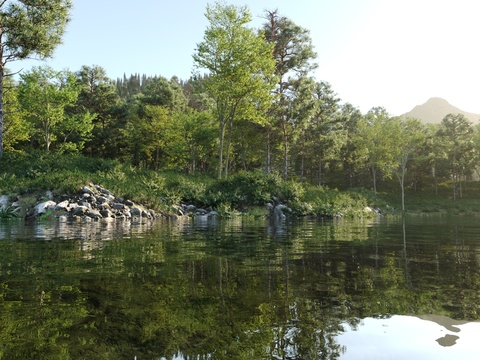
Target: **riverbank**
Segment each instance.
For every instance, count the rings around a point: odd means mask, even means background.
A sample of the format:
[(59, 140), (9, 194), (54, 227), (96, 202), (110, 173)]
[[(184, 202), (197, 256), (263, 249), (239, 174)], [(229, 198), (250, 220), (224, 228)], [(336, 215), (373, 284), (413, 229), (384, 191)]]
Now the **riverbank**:
[[(124, 206), (131, 208), (125, 201), (131, 202), (153, 217), (158, 216), (176, 216), (212, 213), (216, 216), (244, 216), (265, 217), (279, 211), (286, 215), (297, 216), (342, 217), (362, 217), (395, 211), (393, 207), (380, 197), (365, 189), (357, 189), (341, 191), (290, 181), (285, 182), (275, 175), (266, 175), (260, 172), (246, 172), (233, 175), (225, 180), (218, 180), (210, 176), (198, 174), (186, 174), (168, 171), (156, 171), (134, 168), (128, 164), (103, 159), (40, 153), (25, 155), (5, 154), (0, 160), (0, 195), (4, 196), (2, 211), (4, 217), (15, 214), (26, 217), (38, 215), (37, 205), (51, 201), (49, 211), (61, 202), (85, 206), (89, 203), (88, 196), (92, 196), (96, 202), (99, 194), (89, 194), (84, 188), (94, 191), (96, 187), (115, 196), (109, 205), (110, 209), (115, 203), (118, 210)], [(96, 220), (103, 209), (106, 217), (123, 217), (117, 212), (115, 216), (100, 207), (89, 213)], [(84, 216), (88, 209), (77, 210)], [(62, 211), (72, 211), (74, 205)], [(46, 209), (42, 214), (51, 214)], [(101, 198), (103, 204), (108, 203)], [(21, 208), (15, 211), (15, 206)]]
[[(56, 207), (58, 217), (72, 214), (76, 206), (88, 206), (100, 198), (101, 204), (93, 204), (92, 209), (78, 208), (77, 212), (82, 216), (89, 214), (92, 219), (109, 218), (135, 219), (135, 214), (142, 213), (144, 218), (208, 215), (228, 217), (241, 215), (255, 217), (282, 216), (348, 217), (353, 218), (374, 216), (378, 214), (400, 213), (400, 197), (395, 188), (388, 193), (382, 192), (375, 194), (371, 191), (360, 188), (342, 191), (291, 181), (284, 182), (280, 177), (259, 172), (247, 172), (235, 174), (223, 181), (204, 174), (188, 174), (170, 171), (157, 171), (135, 168), (127, 163), (83, 156), (61, 155), (37, 152), (29, 155), (5, 154), (0, 160), (0, 217), (32, 217), (50, 215)], [(451, 184), (447, 183), (441, 184), (436, 189), (423, 189), (417, 192), (406, 191), (406, 212), (415, 214), (439, 213), (480, 215), (480, 183), (472, 182), (463, 185), (457, 199), (453, 202)], [(101, 199), (106, 194), (93, 194), (90, 200), (84, 190), (88, 188), (95, 192), (97, 187), (114, 198), (107, 201)], [(57, 211), (66, 201), (68, 205), (61, 213)], [(37, 207), (41, 204), (45, 208), (39, 212)]]

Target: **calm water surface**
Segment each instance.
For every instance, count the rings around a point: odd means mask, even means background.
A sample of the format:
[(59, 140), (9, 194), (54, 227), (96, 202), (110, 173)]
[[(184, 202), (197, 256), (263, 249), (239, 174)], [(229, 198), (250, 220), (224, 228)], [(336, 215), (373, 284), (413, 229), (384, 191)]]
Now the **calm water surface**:
[(13, 222), (0, 223), (0, 359), (406, 359), (477, 359), (480, 352), (479, 298), (480, 294), (480, 218), (428, 216), (347, 221), (305, 220), (280, 224), (262, 220), (245, 219), (217, 220), (198, 219), (128, 226), (118, 223), (69, 224), (49, 223), (28, 224)]

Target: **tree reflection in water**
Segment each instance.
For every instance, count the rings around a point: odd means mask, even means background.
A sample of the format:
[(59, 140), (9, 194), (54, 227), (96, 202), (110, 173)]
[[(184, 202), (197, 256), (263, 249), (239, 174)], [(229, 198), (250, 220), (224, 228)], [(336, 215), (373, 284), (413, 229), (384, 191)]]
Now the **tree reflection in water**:
[(19, 224), (0, 224), (0, 259), (1, 279), (0, 302), (0, 358), (11, 359), (147, 359), (159, 358), (210, 359), (338, 359), (350, 350), (339, 342), (338, 335), (351, 328), (359, 330), (364, 318), (387, 319), (394, 315), (414, 315), (433, 319), (440, 315), (460, 322), (478, 320), (477, 303), (480, 286), (478, 255), (480, 228), (464, 220), (394, 218), (354, 221), (312, 221), (269, 223), (263, 220), (237, 218), (232, 220), (159, 222), (135, 227), (93, 224), (61, 225), (68, 230), (60, 230), (57, 224), (42, 224), (43, 231)]

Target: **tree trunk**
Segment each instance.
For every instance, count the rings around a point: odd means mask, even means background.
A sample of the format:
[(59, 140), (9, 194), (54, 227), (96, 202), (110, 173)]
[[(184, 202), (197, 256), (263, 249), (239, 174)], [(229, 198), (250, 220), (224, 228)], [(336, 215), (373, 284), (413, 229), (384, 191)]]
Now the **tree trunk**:
[(303, 182), (305, 181), (304, 176), (304, 171), (305, 153), (305, 131), (303, 131), (302, 141), (301, 156), (301, 167), (300, 172), (301, 178), (301, 182)]
[(457, 181), (456, 174), (454, 174), (453, 177), (453, 200), (455, 203), (456, 199), (456, 187)]
[(434, 165), (432, 168), (433, 178), (434, 178), (435, 194), (438, 195), (438, 180), (436, 174), (436, 169)]
[(283, 176), (285, 182), (287, 180), (288, 172), (288, 139), (286, 123), (283, 118), (282, 120), (283, 133), (284, 145), (284, 163)]
[(317, 185), (320, 186), (322, 185), (322, 161), (323, 160), (319, 159), (318, 164), (318, 172)]
[(270, 136), (271, 130), (270, 126), (267, 125), (267, 129), (266, 146), (266, 157), (265, 172), (266, 174), (270, 174), (271, 170), (271, 157), (270, 140)]
[(245, 171), (247, 171), (247, 163), (246, 159), (247, 155), (246, 153), (245, 138), (245, 133), (242, 131), (241, 152), (242, 156), (241, 157), (242, 164), (244, 172)]
[[(3, 62), (3, 55), (4, 54), (0, 53), (0, 158), (3, 154), (3, 147), (4, 149), (3, 140), (4, 116), (4, 107), (3, 94), (4, 90), (3, 89), (4, 69), (2, 64)], [(2, 51), (3, 47), (4, 46), (0, 46), (0, 51)], [(0, 31), (0, 35), (1, 37), (1, 33)]]
[(223, 158), (223, 147), (225, 131), (226, 122), (225, 121), (221, 121), (220, 126), (220, 133), (219, 152), (219, 156), (217, 174), (217, 178), (220, 179), (222, 178)]
[(233, 122), (230, 118), (229, 125), (229, 130), (227, 142), (226, 155), (225, 170), (224, 174), (226, 179), (228, 176), (229, 167), (230, 151), (231, 142), (233, 126)]

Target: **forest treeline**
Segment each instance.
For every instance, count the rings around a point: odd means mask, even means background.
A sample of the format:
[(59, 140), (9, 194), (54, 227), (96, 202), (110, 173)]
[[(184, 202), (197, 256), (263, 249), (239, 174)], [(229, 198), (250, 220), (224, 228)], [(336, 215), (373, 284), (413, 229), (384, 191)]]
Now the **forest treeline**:
[(435, 187), (442, 182), (452, 182), (452, 198), (461, 197), (462, 182), (475, 176), (480, 160), (480, 128), (460, 114), (448, 114), (439, 125), (424, 124), (418, 119), (394, 117), (384, 107), (376, 107), (365, 113), (339, 98), (331, 84), (313, 79), (316, 55), (308, 31), (276, 11), (265, 11), (264, 23), (260, 29), (250, 28), (251, 15), (248, 8), (217, 3), (207, 6), (206, 14), (209, 24), (203, 40), (193, 52), (194, 70), (191, 79), (135, 74), (116, 79), (108, 78), (106, 69), (96, 65), (86, 65), (76, 71), (66, 70), (59, 71), (43, 65), (21, 73), (18, 78), (8, 77), (3, 78), (4, 102), (3, 146), (6, 152), (26, 152), (41, 149), (45, 152), (75, 154), (119, 160), (143, 168), (214, 174), (221, 178), (242, 171), (261, 171), (278, 174), (285, 179), (342, 189), (358, 187), (378, 188), (419, 191), (425, 187)]

